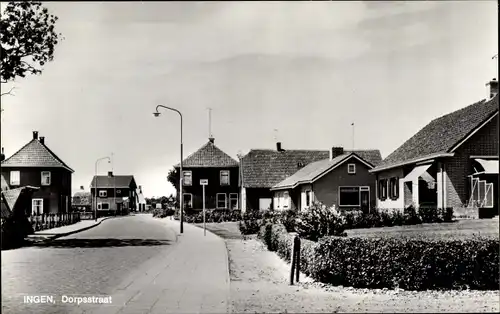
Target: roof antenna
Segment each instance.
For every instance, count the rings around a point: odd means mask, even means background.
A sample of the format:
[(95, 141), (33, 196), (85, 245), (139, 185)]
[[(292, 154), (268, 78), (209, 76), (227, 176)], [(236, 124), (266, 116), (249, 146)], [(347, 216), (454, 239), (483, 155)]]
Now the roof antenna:
[(273, 132), (274, 130), (274, 141), (277, 142), (278, 140), (278, 133), (279, 133), (278, 129), (274, 129)]
[(212, 108), (209, 107), (208, 109), (207, 107), (209, 116), (208, 130), (209, 140), (213, 143), (214, 140), (211, 128), (211, 124), (212, 124), (211, 120), (211, 116)]

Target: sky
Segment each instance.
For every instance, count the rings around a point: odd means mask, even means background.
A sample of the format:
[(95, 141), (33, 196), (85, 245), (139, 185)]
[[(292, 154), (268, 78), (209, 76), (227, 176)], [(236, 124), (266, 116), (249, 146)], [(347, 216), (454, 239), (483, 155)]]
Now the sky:
[[(72, 181), (74, 191), (83, 185), (87, 189), (95, 172), (95, 160), (113, 154), (114, 174), (133, 175), (147, 197), (169, 195), (175, 191), (166, 178), (168, 171), (180, 160), (180, 119), (176, 113), (167, 111), (155, 119), (152, 114), (158, 104), (174, 107), (183, 113), (184, 156), (188, 156), (207, 142), (209, 137), (208, 108), (212, 108), (212, 132), (217, 146), (236, 159), (238, 153), (246, 154), (250, 149), (276, 148), (276, 140), (286, 149), (329, 149), (333, 146), (361, 149), (379, 149), (384, 158), (434, 118), (464, 107), (486, 97), (486, 83), (497, 75), (495, 56), (498, 45), (498, 10), (496, 1), (348, 2), (46, 2), (46, 7), (59, 18), (55, 27), (65, 38), (56, 48), (54, 60), (45, 66), (42, 75), (23, 78), (2, 86), (3, 91), (15, 85), (14, 96), (2, 96), (2, 145), (8, 158), (30, 140), (35, 130), (45, 137), (46, 145), (75, 170)], [(98, 169), (101, 175), (111, 170), (111, 165), (102, 162)]]

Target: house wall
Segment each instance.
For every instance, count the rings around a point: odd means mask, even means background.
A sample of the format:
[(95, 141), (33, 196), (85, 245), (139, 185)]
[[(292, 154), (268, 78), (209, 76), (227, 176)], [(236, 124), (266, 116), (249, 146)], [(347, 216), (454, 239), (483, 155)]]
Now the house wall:
[[(410, 197), (409, 201), (411, 204), (411, 193), (406, 185), (403, 181), (404, 177), (404, 171), (402, 167), (397, 168), (389, 169), (388, 170), (377, 173), (375, 184), (376, 206), (380, 209), (386, 209), (403, 208), (406, 202), (405, 197)], [(399, 197), (395, 199), (390, 199), (389, 194), (385, 200), (381, 200), (378, 196), (378, 186), (380, 180), (389, 179), (395, 177), (399, 178)], [(389, 189), (389, 184), (386, 188)], [(405, 186), (406, 188), (407, 191), (405, 191)]]
[(301, 211), (302, 210), (308, 209), (308, 206), (306, 204), (306, 193), (307, 191), (311, 191), (311, 204), (315, 202), (316, 201), (315, 197), (315, 193), (313, 189), (313, 185), (311, 184), (303, 184), (298, 187), (299, 194), (298, 201), (298, 207)]
[[(184, 168), (183, 171), (192, 171), (192, 186), (183, 186), (183, 194), (187, 193), (192, 194), (193, 206), (194, 209), (203, 209), (203, 188), (200, 184), (200, 179), (208, 179), (208, 185), (205, 186), (205, 208), (210, 209), (217, 207), (216, 198), (218, 193), (222, 193), (226, 194), (226, 201), (228, 209), (229, 207), (229, 198), (230, 194), (235, 194), (238, 199), (238, 209), (240, 205), (239, 170), (238, 167), (229, 167), (225, 168)], [(229, 170), (230, 172), (229, 185), (221, 186), (220, 183), (220, 170)], [(177, 188), (177, 197), (179, 200), (179, 191)]]
[[(1, 172), (11, 189), (24, 186), (32, 186), (41, 188), (32, 194), (32, 199), (37, 199), (42, 198), (43, 200), (44, 213), (54, 213), (65, 212), (71, 208), (71, 195), (72, 173), (64, 168), (41, 168), (35, 167), (31, 168), (13, 167), (2, 167)], [(41, 171), (51, 171), (51, 184), (48, 186), (41, 186)], [(14, 186), (10, 185), (10, 175), (11, 171), (20, 171), (20, 186)]]
[[(98, 195), (97, 199), (97, 203), (109, 203), (109, 210), (113, 211), (118, 210), (118, 207), (123, 208), (123, 204), (122, 206), (124, 196), (129, 198), (128, 204), (128, 208), (135, 209), (137, 205), (136, 204), (137, 196), (135, 191), (136, 187), (135, 186), (130, 188), (116, 188), (116, 197), (114, 188), (98, 188), (97, 191)], [(96, 201), (95, 196), (95, 188), (91, 188), (92, 202), (92, 209), (94, 210)], [(100, 197), (99, 194), (100, 191), (107, 191), (107, 197)], [(120, 190), (120, 193), (117, 191)]]
[[(289, 189), (285, 190), (273, 191), (273, 206), (274, 210), (280, 210), (278, 211), (289, 210), (296, 210), (296, 205), (297, 199), (296, 195), (297, 193), (294, 194), (294, 190)], [(284, 192), (288, 192), (288, 197), (286, 197), (286, 193)], [(295, 195), (295, 200), (294, 202), (294, 197)]]
[(467, 176), (473, 173), (473, 162), (470, 158), (471, 155), (499, 156), (499, 143), (498, 132), (499, 120), (498, 115), (464, 143), (456, 149), (455, 156), (446, 161), (444, 165), (445, 169), (446, 207), (459, 207), (467, 203), (470, 195), (470, 180)]
[(273, 198), (273, 194), (270, 190), (270, 188), (246, 188), (246, 199), (247, 211), (259, 210), (259, 199), (263, 198), (266, 199), (271, 199)]
[[(341, 186), (368, 186), (370, 189), (370, 203), (375, 204), (376, 197), (375, 192), (375, 184), (376, 180), (375, 175), (369, 173), (369, 167), (352, 157), (351, 159), (342, 164), (314, 182), (313, 185), (315, 200), (329, 207), (334, 205), (338, 208), (339, 188)], [(348, 174), (348, 164), (356, 164), (356, 174)]]

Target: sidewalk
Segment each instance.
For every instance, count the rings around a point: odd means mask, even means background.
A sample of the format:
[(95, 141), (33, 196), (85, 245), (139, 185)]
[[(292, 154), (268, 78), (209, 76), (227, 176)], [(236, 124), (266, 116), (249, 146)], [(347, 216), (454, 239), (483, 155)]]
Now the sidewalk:
[(149, 313), (153, 314), (162, 313), (227, 313), (229, 300), (229, 279), (227, 251), (224, 240), (209, 232), (204, 236), (203, 229), (184, 223), (184, 234), (179, 235), (179, 222), (168, 218), (162, 219), (168, 227), (173, 228), (178, 235), (177, 242), (160, 256), (142, 265), (139, 272), (135, 276), (124, 281), (112, 295), (112, 305), (103, 304), (99, 307), (86, 308), (84, 314), (108, 314)]
[(112, 217), (101, 217), (95, 221), (94, 219), (90, 220), (83, 220), (74, 224), (64, 226), (56, 228), (49, 229), (43, 230), (36, 232), (32, 235), (28, 235), (28, 239), (35, 240), (44, 240), (53, 239), (65, 236), (92, 228), (100, 224), (104, 220), (111, 218)]

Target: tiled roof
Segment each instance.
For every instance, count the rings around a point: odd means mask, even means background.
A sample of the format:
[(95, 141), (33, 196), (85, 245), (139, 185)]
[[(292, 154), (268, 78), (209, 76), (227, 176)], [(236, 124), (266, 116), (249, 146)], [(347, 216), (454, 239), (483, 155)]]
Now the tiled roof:
[[(280, 152), (267, 149), (269, 150), (252, 150), (241, 159), (242, 186), (250, 188), (270, 188), (297, 172), (300, 168), (299, 163), (303, 167), (313, 162), (329, 159), (329, 150), (288, 150)], [(373, 165), (377, 165), (381, 160), (380, 150), (363, 150), (347, 151), (346, 149), (345, 153), (355, 152), (359, 156)]]
[(72, 204), (77, 206), (80, 205), (80, 206), (91, 205), (92, 199), (91, 193), (90, 192), (82, 191), (78, 191), (80, 192), (75, 192), (75, 193), (72, 199)]
[[(238, 162), (232, 158), (227, 154), (221, 150), (213, 143), (209, 141), (199, 149), (195, 152), (183, 160), (183, 167), (231, 167), (238, 166)], [(180, 164), (174, 165), (177, 169), (180, 165)]]
[(381, 169), (393, 167), (403, 163), (441, 153), (447, 153), (457, 144), (483, 123), (494, 115), (499, 110), (498, 95), (489, 101), (483, 100), (461, 109), (433, 120), (381, 162), (373, 171)]
[[(105, 175), (107, 176), (97, 176), (97, 183), (99, 188), (128, 188), (131, 186), (132, 182), (135, 182), (134, 177), (131, 175), (113, 175), (112, 177)], [(94, 176), (91, 182), (91, 188), (95, 188), (95, 184), (96, 176)]]
[[(25, 186), (17, 188), (13, 189), (7, 190), (1, 192), (2, 200), (2, 202), (7, 206), (2, 206), (2, 218), (7, 217), (12, 211), (14, 209), (17, 202), (20, 196), (26, 191), (31, 192), (38, 189), (37, 187)], [(8, 215), (6, 216), (3, 215)]]
[(1, 164), (2, 167), (61, 167), (66, 169), (72, 172), (75, 172), (67, 165), (45, 145), (41, 143), (38, 139), (33, 139), (10, 157), (3, 161)]
[(307, 182), (314, 181), (318, 176), (322, 174), (329, 169), (346, 161), (351, 157), (356, 155), (353, 153), (348, 153), (336, 157), (331, 160), (329, 158), (311, 163), (306, 166), (302, 168), (292, 175), (284, 180), (272, 187), (275, 188), (280, 188), (291, 187), (302, 182)]

